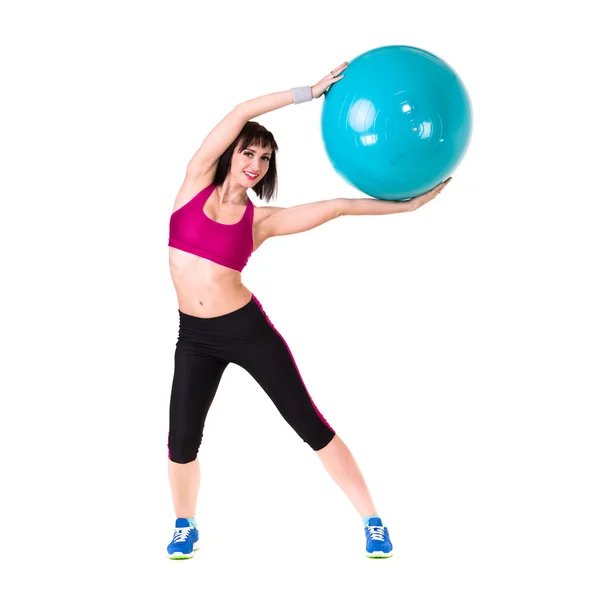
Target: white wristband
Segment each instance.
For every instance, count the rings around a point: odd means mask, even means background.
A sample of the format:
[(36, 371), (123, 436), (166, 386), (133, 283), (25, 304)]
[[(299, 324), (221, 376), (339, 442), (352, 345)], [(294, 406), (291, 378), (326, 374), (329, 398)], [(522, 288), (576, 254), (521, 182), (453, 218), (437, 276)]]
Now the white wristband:
[(312, 101), (312, 91), (310, 86), (301, 87), (293, 88), (291, 90), (293, 97), (294, 104), (298, 104), (303, 102)]

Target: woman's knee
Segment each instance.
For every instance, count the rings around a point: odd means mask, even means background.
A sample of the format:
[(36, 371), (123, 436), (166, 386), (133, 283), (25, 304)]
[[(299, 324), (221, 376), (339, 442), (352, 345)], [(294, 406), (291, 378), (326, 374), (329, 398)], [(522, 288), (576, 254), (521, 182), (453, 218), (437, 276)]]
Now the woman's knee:
[(186, 464), (194, 461), (198, 454), (200, 443), (199, 441), (190, 439), (182, 439), (169, 434), (168, 445), (168, 458), (173, 462), (180, 464)]
[(322, 450), (329, 445), (336, 435), (335, 431), (330, 428), (326, 434), (320, 433), (317, 435), (304, 440), (315, 452)]

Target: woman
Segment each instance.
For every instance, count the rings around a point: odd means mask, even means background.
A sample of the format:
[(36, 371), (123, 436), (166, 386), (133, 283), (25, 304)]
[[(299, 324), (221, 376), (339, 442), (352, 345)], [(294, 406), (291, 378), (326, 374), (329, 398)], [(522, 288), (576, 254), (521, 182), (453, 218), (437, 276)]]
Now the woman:
[(287, 208), (255, 207), (246, 194), (251, 187), (259, 197), (268, 201), (275, 193), (277, 181), (276, 166), (277, 145), (271, 133), (250, 119), (288, 105), (318, 98), (344, 76), (345, 62), (313, 86), (270, 94), (237, 105), (209, 134), (188, 165), (185, 179), (176, 199), (170, 222), (169, 256), (171, 274), (178, 298), (180, 326), (175, 353), (175, 367), (170, 404), (169, 451), (169, 477), (176, 516), (175, 534), (168, 548), (168, 558), (191, 558), (199, 543), (195, 517), (200, 475), (198, 453), (206, 417), (225, 367), (232, 362), (246, 369), (268, 394), (281, 414), (302, 439), (316, 452), (328, 472), (345, 493), (364, 521), (368, 557), (388, 557), (392, 555), (392, 546), (387, 529), (381, 521), (362, 475), (350, 451), (316, 407), (305, 386), (287, 344), (271, 323), (257, 299), (241, 282), (241, 272), (251, 254), (268, 238), (306, 231), (340, 216), (388, 214), (414, 210), (437, 195), (447, 181), (425, 195), (400, 203), (369, 199), (333, 199)]

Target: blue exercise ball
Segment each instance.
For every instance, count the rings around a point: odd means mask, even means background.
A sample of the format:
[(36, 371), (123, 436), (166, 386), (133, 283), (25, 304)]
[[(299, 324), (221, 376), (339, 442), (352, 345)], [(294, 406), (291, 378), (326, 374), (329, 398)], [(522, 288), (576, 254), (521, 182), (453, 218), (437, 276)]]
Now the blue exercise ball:
[(368, 195), (385, 200), (406, 200), (428, 191), (447, 179), (460, 162), (467, 149), (472, 129), (472, 113), (467, 91), (456, 72), (444, 61), (430, 52), (410, 46), (387, 46), (371, 50), (353, 59), (343, 73), (345, 77), (334, 84), (325, 95), (322, 113), (322, 135), (327, 154), (335, 170), (351, 184)]

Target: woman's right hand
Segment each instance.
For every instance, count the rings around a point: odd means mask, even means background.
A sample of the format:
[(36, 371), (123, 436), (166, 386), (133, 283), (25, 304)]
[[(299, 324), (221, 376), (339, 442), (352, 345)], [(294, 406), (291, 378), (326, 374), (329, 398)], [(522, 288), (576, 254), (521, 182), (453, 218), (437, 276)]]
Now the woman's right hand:
[(319, 98), (324, 92), (328, 91), (331, 86), (345, 76), (339, 75), (349, 66), (347, 61), (341, 65), (331, 71), (322, 79), (317, 83), (311, 87), (312, 93), (313, 98)]

